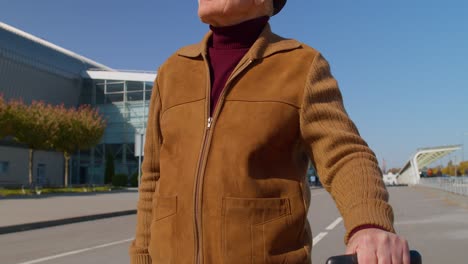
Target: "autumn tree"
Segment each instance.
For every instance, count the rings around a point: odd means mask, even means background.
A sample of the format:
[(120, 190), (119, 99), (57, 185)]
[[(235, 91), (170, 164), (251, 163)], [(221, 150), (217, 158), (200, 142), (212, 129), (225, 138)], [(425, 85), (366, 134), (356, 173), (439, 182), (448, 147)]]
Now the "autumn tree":
[(446, 167), (445, 167), (441, 169), (442, 173), (442, 174), (454, 176), (459, 176), (463, 175), (465, 171), (468, 167), (468, 162), (462, 162), (458, 165), (454, 164), (453, 161), (449, 161)]
[(468, 161), (464, 161), (459, 164), (460, 175), (466, 175), (464, 176), (468, 175)]
[(12, 125), (13, 125), (12, 115), (12, 111), (11, 107), (2, 95), (0, 93), (0, 139), (3, 139), (4, 137), (13, 135), (13, 129)]
[(452, 166), (452, 162), (450, 161), (447, 166), (442, 168), (441, 170), (442, 174), (447, 175), (451, 175), (450, 172), (450, 170)]
[(81, 106), (78, 109), (72, 108), (67, 109), (62, 105), (55, 108), (54, 115), (57, 121), (58, 128), (52, 140), (53, 147), (58, 151), (63, 152), (65, 162), (64, 185), (68, 187), (69, 169), (69, 161), (71, 157), (71, 154), (79, 150), (88, 149), (94, 145), (98, 144), (104, 133), (106, 125), (103, 118), (96, 109), (94, 109), (87, 105)]
[(34, 101), (29, 105), (24, 104), (22, 100), (11, 100), (7, 103), (1, 95), (0, 98), (0, 138), (11, 135), (14, 140), (29, 147), (29, 174), (28, 181), (31, 186), (33, 182), (33, 173), (34, 155), (35, 151), (40, 149), (44, 150), (53, 149), (64, 153), (65, 163), (64, 185), (68, 185), (68, 170), (71, 154), (79, 150), (90, 148), (99, 142), (104, 132), (105, 126), (105, 122), (100, 114), (94, 109), (89, 106), (82, 106), (77, 109), (73, 108), (68, 109), (63, 106), (53, 106), (40, 101)]
[(9, 125), (7, 114), (7, 105), (2, 95), (0, 93), (0, 140), (9, 134), (8, 128), (10, 124)]
[(8, 102), (7, 111), (8, 117), (7, 121), (9, 122), (11, 131), (7, 133), (11, 133), (15, 141), (26, 145), (29, 149), (28, 181), (31, 186), (33, 182), (33, 170), (34, 154), (36, 150), (47, 150), (52, 148), (52, 142), (51, 140), (57, 130), (57, 124), (53, 114), (53, 106), (44, 103), (40, 101), (34, 101), (29, 105), (24, 104), (21, 100), (12, 100)]
[(434, 178), (435, 177), (439, 177), (442, 176), (442, 166), (438, 166), (432, 169), (433, 173)]

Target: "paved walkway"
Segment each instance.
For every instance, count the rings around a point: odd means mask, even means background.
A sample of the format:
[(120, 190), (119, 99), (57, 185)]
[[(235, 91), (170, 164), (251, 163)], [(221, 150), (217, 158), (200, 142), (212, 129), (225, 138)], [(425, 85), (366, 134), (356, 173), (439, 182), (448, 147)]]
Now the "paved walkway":
[[(0, 234), (10, 233), (34, 229), (99, 219), (125, 215), (135, 214), (138, 197), (138, 193), (136, 188), (130, 190), (124, 191), (105, 193), (55, 194), (25, 197), (5, 198), (0, 198)], [(446, 205), (457, 205), (466, 209), (468, 208), (468, 197), (454, 194), (435, 189), (418, 186), (415, 189), (442, 200)]]
[(136, 189), (117, 192), (103, 193), (69, 194), (59, 194), (34, 196), (18, 198), (0, 198), (0, 234), (51, 226), (109, 217), (136, 213), (136, 208), (138, 197), (138, 193)]

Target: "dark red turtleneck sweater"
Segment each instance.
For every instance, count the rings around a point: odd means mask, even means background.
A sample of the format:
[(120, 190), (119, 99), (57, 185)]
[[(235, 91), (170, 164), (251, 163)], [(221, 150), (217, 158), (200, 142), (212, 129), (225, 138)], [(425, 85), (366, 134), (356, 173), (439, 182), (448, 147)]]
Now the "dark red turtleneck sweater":
[(246, 21), (236, 25), (224, 27), (216, 27), (210, 26), (210, 28), (213, 33), (211, 40), (210, 38), (208, 53), (210, 64), (211, 88), (211, 106), (210, 110), (212, 115), (217, 102), (227, 80), (234, 69), (256, 40), (270, 18), (266, 16)]

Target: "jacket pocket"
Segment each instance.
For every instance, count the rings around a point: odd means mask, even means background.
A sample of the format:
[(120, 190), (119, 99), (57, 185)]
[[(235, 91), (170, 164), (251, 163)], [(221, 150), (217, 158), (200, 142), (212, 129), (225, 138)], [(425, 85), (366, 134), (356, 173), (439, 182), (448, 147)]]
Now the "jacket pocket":
[(224, 264), (245, 263), (259, 264), (274, 263), (287, 263), (288, 254), (281, 254), (275, 256), (276, 253), (285, 252), (292, 248), (292, 244), (298, 243), (295, 238), (291, 238), (289, 233), (297, 233), (292, 230), (290, 202), (288, 198), (224, 198), (222, 206), (222, 232), (221, 230), (223, 256)]
[(163, 264), (164, 263), (175, 263), (176, 249), (176, 243), (175, 239), (176, 231), (177, 198), (177, 196), (168, 197), (156, 196), (153, 200), (153, 217), (151, 225), (151, 240), (149, 246), (149, 252), (151, 257), (154, 262)]

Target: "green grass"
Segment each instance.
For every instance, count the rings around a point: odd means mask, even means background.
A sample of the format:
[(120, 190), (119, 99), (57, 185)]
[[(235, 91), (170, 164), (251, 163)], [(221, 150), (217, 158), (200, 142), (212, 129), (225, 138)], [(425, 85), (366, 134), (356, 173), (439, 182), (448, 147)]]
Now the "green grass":
[[(37, 190), (40, 191), (40, 194), (61, 193), (76, 193), (97, 192), (108, 192), (112, 190), (118, 190), (123, 189), (122, 187), (108, 186), (101, 186), (93, 187), (88, 186), (84, 187), (52, 188), (41, 188)], [(23, 195), (36, 195), (36, 191), (26, 187), (23, 189), (0, 189), (0, 196)]]

